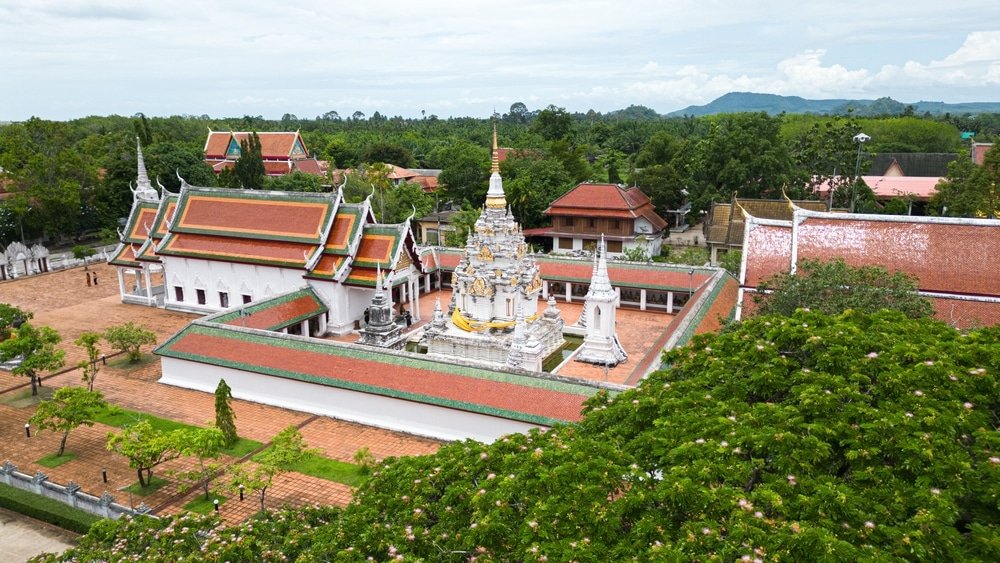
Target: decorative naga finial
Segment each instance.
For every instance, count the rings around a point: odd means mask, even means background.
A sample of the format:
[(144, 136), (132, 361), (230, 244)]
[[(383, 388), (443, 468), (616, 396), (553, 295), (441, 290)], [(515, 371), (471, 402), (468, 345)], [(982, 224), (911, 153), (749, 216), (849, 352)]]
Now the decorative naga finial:
[(493, 124), (492, 145), (491, 169), (491, 173), (499, 173), (499, 151), (498, 147), (496, 123), (494, 120)]

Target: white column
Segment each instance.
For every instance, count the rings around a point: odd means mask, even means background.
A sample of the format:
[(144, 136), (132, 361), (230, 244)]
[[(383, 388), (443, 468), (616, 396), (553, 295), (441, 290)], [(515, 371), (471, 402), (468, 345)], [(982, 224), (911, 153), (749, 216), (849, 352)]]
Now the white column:
[(307, 319), (303, 320), (300, 324), (301, 334), (304, 336), (311, 336), (309, 332), (309, 320)]
[(543, 281), (542, 288), (542, 298), (547, 301), (548, 297), (548, 283), (547, 281)]
[(426, 293), (430, 293), (431, 291), (431, 275), (429, 274), (425, 274), (424, 277), (424, 292)]
[(116, 268), (121, 297), (124, 298), (126, 294), (123, 272), (122, 268)]
[(646, 289), (641, 289), (640, 292), (640, 310), (645, 311), (646, 309)]
[(327, 313), (323, 313), (318, 316), (318, 332), (317, 336), (323, 336), (326, 334), (327, 326), (326, 317)]
[(673, 303), (674, 293), (670, 291), (668, 291), (667, 298), (667, 312), (672, 314), (674, 312), (673, 309)]
[(572, 283), (570, 282), (566, 282), (565, 289), (565, 300), (567, 303), (572, 302)]
[(143, 270), (145, 286), (145, 290), (146, 296), (148, 300), (152, 300), (151, 281), (150, 277), (150, 273), (148, 267), (144, 267)]
[(416, 322), (420, 320), (420, 295), (419, 288), (420, 280), (418, 276), (411, 276), (411, 282), (413, 286), (413, 303), (411, 308), (413, 309), (412, 313), (413, 321)]

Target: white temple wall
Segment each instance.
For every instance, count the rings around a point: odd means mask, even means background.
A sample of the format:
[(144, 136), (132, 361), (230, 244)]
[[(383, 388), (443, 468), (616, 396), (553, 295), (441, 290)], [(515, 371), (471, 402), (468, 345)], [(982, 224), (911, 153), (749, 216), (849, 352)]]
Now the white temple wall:
[[(243, 264), (187, 258), (162, 256), (164, 268), (167, 273), (165, 307), (169, 309), (215, 312), (223, 309), (220, 292), (228, 293), (229, 308), (243, 304), (243, 295), (248, 294), (253, 302), (303, 287), (307, 283), (303, 278), (303, 270), (270, 266)], [(198, 289), (205, 291), (205, 304), (198, 302)], [(183, 302), (177, 299), (177, 287), (183, 290)]]
[(163, 356), (161, 383), (213, 393), (220, 379), (224, 378), (236, 398), (342, 419), (378, 427), (446, 440), (458, 440), (471, 438), (489, 443), (509, 433), (521, 433), (543, 426), (471, 412), (342, 389)]

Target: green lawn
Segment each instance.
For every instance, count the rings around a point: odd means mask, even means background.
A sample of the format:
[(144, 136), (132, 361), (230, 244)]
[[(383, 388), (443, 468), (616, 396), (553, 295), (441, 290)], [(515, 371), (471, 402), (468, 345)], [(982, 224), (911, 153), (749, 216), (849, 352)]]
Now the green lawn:
[[(136, 423), (142, 420), (148, 420), (155, 430), (167, 432), (180, 429), (193, 429), (199, 427), (162, 418), (150, 414), (110, 405), (107, 409), (95, 418), (96, 422), (119, 428)], [(241, 437), (233, 446), (222, 450), (224, 455), (240, 458), (261, 447), (262, 443)]]
[(139, 360), (135, 362), (130, 362), (127, 354), (122, 353), (113, 358), (108, 360), (107, 365), (116, 368), (129, 370), (139, 368), (154, 362), (158, 360), (157, 356), (149, 353), (143, 353)]
[(324, 479), (349, 485), (355, 487), (367, 476), (362, 473), (360, 466), (353, 464), (327, 458), (317, 454), (306, 454), (300, 461), (288, 467), (289, 470)]
[(166, 485), (169, 481), (154, 476), (146, 487), (141, 487), (138, 482), (133, 483), (133, 484), (123, 488), (122, 491), (134, 493), (133, 494), (140, 497), (149, 495)]
[(155, 430), (166, 431), (170, 431), (180, 429), (192, 429), (197, 427), (195, 426), (157, 417), (152, 415), (115, 406), (110, 406), (94, 419), (95, 421), (110, 426), (121, 428), (145, 420), (149, 421)]
[(68, 452), (64, 452), (63, 456), (58, 456), (53, 453), (36, 460), (36, 463), (48, 468), (55, 468), (76, 458), (77, 454)]
[(214, 511), (214, 500), (219, 500), (219, 506), (223, 505), (228, 497), (212, 492), (207, 500), (201, 493), (193, 500), (185, 505), (184, 508), (189, 511), (204, 514), (208, 514)]

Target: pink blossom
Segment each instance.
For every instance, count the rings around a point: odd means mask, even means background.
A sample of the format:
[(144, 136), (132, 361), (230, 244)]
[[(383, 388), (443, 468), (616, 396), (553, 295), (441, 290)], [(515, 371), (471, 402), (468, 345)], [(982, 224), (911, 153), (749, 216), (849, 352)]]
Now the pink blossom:
[(490, 473), (487, 475), (487, 479), (490, 480), (495, 478), (496, 476), (496, 474), (494, 473)]
[(875, 528), (875, 523), (869, 520), (870, 521), (865, 521), (864, 525), (866, 528), (873, 529)]
[(878, 353), (873, 351), (867, 354), (867, 358), (872, 359), (876, 358), (878, 357)]
[(915, 390), (914, 393), (914, 395), (919, 397), (924, 395), (924, 393), (920, 390)]
[(531, 521), (527, 524), (533, 529), (537, 529), (538, 525), (538, 522), (536, 521)]
[(701, 438), (700, 438), (695, 441), (696, 444), (704, 444), (705, 442), (705, 440)]
[(963, 403), (964, 408), (969, 409), (975, 408), (974, 407), (974, 405), (970, 402), (967, 402)]
[(1000, 457), (999, 457), (994, 456), (989, 458), (989, 461), (994, 464), (1000, 464)]
[(480, 453), (480, 459), (484, 459), (488, 458), (488, 454), (485, 452)]
[(931, 491), (930, 492), (935, 495), (940, 495), (941, 490), (937, 488), (933, 488), (929, 490)]
[(709, 535), (713, 532), (712, 531), (710, 528), (706, 527), (703, 527), (701, 531), (703, 535)]

